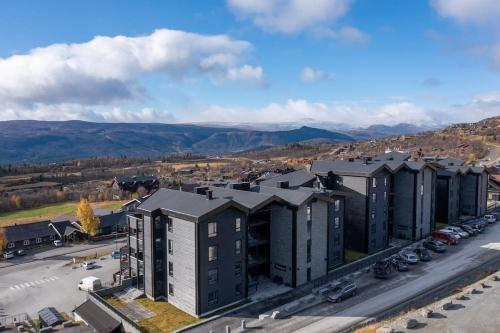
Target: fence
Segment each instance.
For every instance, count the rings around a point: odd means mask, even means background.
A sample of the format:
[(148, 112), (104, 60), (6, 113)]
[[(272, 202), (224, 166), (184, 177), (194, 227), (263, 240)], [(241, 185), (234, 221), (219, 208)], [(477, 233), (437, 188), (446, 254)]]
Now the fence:
[(12, 325), (18, 322), (21, 322), (28, 321), (31, 319), (28, 315), (27, 313), (24, 313), (20, 314), (9, 316), (0, 317), (0, 326)]

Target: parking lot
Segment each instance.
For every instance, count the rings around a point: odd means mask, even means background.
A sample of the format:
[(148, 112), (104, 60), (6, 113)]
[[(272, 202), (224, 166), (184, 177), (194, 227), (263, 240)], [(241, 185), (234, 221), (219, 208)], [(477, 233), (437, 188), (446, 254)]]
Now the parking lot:
[[(113, 259), (108, 255), (101, 259), (95, 260), (97, 268), (90, 270), (85, 270), (78, 265), (71, 265), (72, 257), (92, 255), (98, 252), (110, 252), (115, 246), (111, 244), (98, 249), (89, 249), (69, 254), (51, 256), (46, 258), (15, 263), (11, 261), (7, 267), (0, 268), (0, 317), (9, 316), (21, 313), (27, 313), (34, 316), (42, 307), (52, 306), (63, 312), (71, 312), (75, 307), (85, 300), (85, 292), (78, 291), (78, 282), (83, 278), (89, 276), (95, 276), (101, 279), (103, 283), (111, 283), (113, 274), (119, 270), (119, 260)], [(62, 251), (59, 247), (56, 251)]]
[[(289, 317), (277, 320), (268, 319), (260, 320), (254, 315), (246, 315), (244, 310), (235, 314), (224, 317), (190, 330), (194, 332), (206, 332), (210, 330), (217, 332), (223, 332), (226, 324), (236, 330), (241, 319), (245, 319), (250, 327), (257, 327), (267, 332), (334, 332), (341, 331), (350, 327), (354, 324), (371, 318), (385, 309), (389, 309), (424, 292), (466, 272), (473, 268), (483, 266), (487, 269), (491, 260), (500, 258), (500, 221), (495, 224), (487, 227), (486, 231), (474, 237), (461, 241), (459, 245), (449, 246), (445, 253), (433, 253), (433, 259), (429, 262), (421, 262), (411, 266), (408, 272), (394, 272), (389, 279), (376, 279), (371, 272), (354, 279), (358, 286), (358, 292), (356, 296), (345, 300), (341, 303), (332, 303), (327, 301), (325, 297), (314, 302), (302, 310)], [(265, 313), (271, 314), (272, 310)]]

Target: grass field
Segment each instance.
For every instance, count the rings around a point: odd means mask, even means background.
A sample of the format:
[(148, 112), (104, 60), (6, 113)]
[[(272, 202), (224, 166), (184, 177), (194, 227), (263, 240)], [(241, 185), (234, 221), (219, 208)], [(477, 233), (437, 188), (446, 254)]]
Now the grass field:
[(156, 314), (156, 316), (140, 321), (139, 325), (143, 328), (145, 332), (152, 333), (171, 332), (183, 327), (194, 323), (200, 320), (182, 311), (165, 301), (152, 301), (146, 298), (143, 298), (136, 301), (152, 312)]
[[(3, 227), (16, 224), (25, 224), (39, 221), (52, 219), (62, 215), (70, 214), (74, 214), (78, 205), (78, 202), (70, 202), (68, 203), (62, 203), (44, 206), (37, 208), (5, 213), (0, 213), (0, 227)], [(124, 202), (122, 201), (107, 201), (103, 202), (91, 203), (92, 207), (105, 209), (116, 210), (120, 208)]]
[(359, 252), (352, 250), (347, 250), (346, 248), (345, 253), (345, 262), (346, 264), (360, 259), (367, 256), (367, 254)]

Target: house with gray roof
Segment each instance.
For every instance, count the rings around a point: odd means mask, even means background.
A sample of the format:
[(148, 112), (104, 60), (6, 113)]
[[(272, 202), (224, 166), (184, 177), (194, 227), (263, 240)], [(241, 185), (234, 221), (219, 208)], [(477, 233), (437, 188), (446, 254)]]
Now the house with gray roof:
[(376, 156), (373, 158), (374, 160), (387, 161), (407, 161), (409, 160), (411, 156), (410, 154), (406, 152), (395, 151), (391, 151)]
[(385, 163), (392, 170), (389, 194), (389, 233), (391, 237), (410, 240), (421, 240), (431, 235), (435, 222), (434, 220), (436, 175), (435, 167), (423, 161), (412, 161), (390, 160)]
[(259, 182), (259, 185), (273, 187), (277, 186), (279, 182), (287, 182), (289, 188), (306, 187), (312, 187), (315, 180), (316, 180), (316, 176), (306, 170), (299, 170), (281, 175), (278, 175)]
[(390, 179), (391, 171), (384, 161), (374, 161), (370, 158), (363, 159), (335, 160), (313, 160), (309, 170), (318, 176), (322, 186), (326, 189), (347, 192), (345, 203), (346, 208), (345, 213), (345, 242), (347, 248), (364, 253), (373, 253), (387, 247), (389, 242), (388, 219)]
[(488, 171), (483, 167), (479, 167), (471, 166), (461, 170), (460, 195), (460, 214), (467, 216), (481, 216), (485, 214), (487, 207), (488, 185)]

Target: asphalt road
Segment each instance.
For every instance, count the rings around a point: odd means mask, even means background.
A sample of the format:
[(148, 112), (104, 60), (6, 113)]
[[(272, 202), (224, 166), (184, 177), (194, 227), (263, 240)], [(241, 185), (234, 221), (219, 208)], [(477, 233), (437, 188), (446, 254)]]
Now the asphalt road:
[(412, 266), (409, 272), (398, 273), (389, 280), (377, 280), (369, 274), (364, 276), (357, 282), (360, 288), (356, 297), (347, 300), (340, 304), (335, 304), (324, 302), (296, 314), (288, 318), (276, 320), (268, 319), (260, 321), (254, 316), (240, 316), (236, 317), (226, 316), (193, 329), (189, 332), (207, 332), (212, 329), (216, 332), (223, 332), (225, 325), (230, 324), (233, 332), (239, 332), (238, 327), (241, 319), (246, 319), (249, 327), (262, 332), (298, 332), (302, 333), (327, 332), (339, 332), (367, 319), (371, 318), (385, 309), (389, 309), (407, 299), (411, 299), (425, 290), (436, 286), (475, 267), (479, 266), (494, 258), (500, 258), (500, 221), (497, 224), (488, 228), (486, 232), (475, 237), (463, 241), (460, 245), (451, 247), (447, 253), (440, 255), (435, 254), (433, 261)]
[[(62, 248), (52, 249), (50, 253), (45, 252), (44, 257), (21, 259), (25, 262), (19, 262), (14, 265), (5, 266), (0, 268), (0, 317), (15, 315), (21, 313), (27, 313), (31, 316), (35, 315), (42, 307), (52, 306), (62, 312), (71, 312), (74, 308), (85, 300), (85, 293), (77, 289), (78, 283), (83, 277), (92, 276), (99, 277), (104, 283), (112, 281), (112, 274), (119, 270), (119, 260), (112, 259), (107, 255), (104, 260), (96, 260), (97, 268), (87, 271), (80, 267), (76, 268), (68, 264), (74, 257), (91, 255), (97, 252), (111, 252), (115, 247), (114, 240), (96, 248), (92, 248), (84, 244), (70, 248)], [(72, 250), (77, 250), (76, 252), (66, 253)]]

